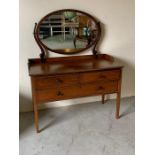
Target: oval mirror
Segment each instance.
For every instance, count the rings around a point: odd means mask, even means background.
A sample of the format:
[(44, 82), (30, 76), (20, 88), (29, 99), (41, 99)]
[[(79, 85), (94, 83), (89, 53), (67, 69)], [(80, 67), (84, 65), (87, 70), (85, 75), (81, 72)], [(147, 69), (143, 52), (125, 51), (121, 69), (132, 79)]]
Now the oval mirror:
[(95, 18), (88, 14), (84, 12), (76, 10), (66, 9), (65, 10), (61, 10), (53, 12), (47, 15), (43, 18), (40, 21), (37, 26), (36, 31), (37, 37), (42, 47), (43, 46), (47, 50), (62, 54), (72, 54), (80, 52), (85, 50), (89, 48), (94, 45), (98, 39), (99, 35), (100, 35), (99, 28), (98, 24)]

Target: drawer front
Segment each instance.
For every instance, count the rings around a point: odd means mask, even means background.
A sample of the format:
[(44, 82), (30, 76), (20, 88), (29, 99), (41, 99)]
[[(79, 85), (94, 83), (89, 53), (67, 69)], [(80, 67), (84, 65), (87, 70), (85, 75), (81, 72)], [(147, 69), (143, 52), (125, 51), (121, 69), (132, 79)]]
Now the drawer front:
[(37, 77), (35, 80), (35, 89), (40, 90), (44, 89), (53, 88), (53, 89), (56, 88), (67, 86), (74, 85), (78, 84), (78, 75), (57, 75), (59, 76), (55, 76), (41, 77)]
[(102, 80), (103, 81), (110, 81), (119, 80), (120, 78), (120, 70), (111, 70), (107, 71), (102, 71), (92, 72), (84, 73), (80, 75), (80, 83), (84, 83), (95, 82)]
[(96, 83), (100, 81), (110, 81), (119, 80), (120, 78), (120, 70), (110, 70), (108, 71), (101, 71), (91, 72), (76, 74), (70, 75), (72, 74), (62, 75), (53, 76), (41, 77), (36, 77), (35, 80), (35, 89), (38, 90), (46, 89), (51, 88), (56, 88), (68, 86), (75, 85), (83, 84), (87, 83), (96, 82)]
[(69, 99), (73, 98), (86, 96), (95, 95), (106, 93), (113, 93), (117, 92), (118, 87), (118, 83), (117, 81), (107, 82), (101, 81), (103, 82), (97, 83), (86, 84), (79, 86), (81, 85), (79, 85), (64, 87), (60, 89), (51, 89), (36, 91), (37, 100), (41, 102), (42, 101), (52, 101), (65, 99)]

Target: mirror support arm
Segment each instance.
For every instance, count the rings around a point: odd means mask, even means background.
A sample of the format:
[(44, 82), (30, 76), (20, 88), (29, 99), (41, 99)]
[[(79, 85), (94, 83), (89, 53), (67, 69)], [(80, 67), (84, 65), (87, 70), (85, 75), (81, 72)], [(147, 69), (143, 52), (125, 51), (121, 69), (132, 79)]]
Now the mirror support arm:
[(40, 56), (41, 62), (45, 62), (46, 61), (45, 56), (45, 50), (40, 43), (38, 38), (37, 35), (37, 31), (36, 33), (37, 29), (37, 23), (35, 23), (34, 30), (33, 34), (34, 34), (35, 41), (36, 41), (41, 51)]
[(100, 22), (97, 23), (98, 31), (98, 35), (96, 36), (98, 36), (95, 43), (92, 51), (94, 56), (97, 56), (98, 50), (97, 52), (96, 47), (101, 37), (101, 27)]

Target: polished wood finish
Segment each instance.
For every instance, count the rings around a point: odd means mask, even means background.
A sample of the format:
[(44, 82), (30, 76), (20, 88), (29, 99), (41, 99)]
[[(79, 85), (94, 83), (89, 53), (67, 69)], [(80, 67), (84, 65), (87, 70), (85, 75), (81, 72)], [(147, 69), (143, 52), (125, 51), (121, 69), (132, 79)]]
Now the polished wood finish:
[(105, 71), (113, 69), (113, 71), (119, 68), (122, 68), (122, 64), (119, 63), (121, 62), (116, 61), (112, 56), (105, 54), (100, 54), (96, 56), (91, 55), (81, 56), (62, 57), (58, 58), (48, 58), (45, 63), (41, 63), (41, 61), (38, 57), (38, 59), (31, 59), (27, 60), (30, 62), (28, 63), (29, 69), (29, 75), (32, 76), (39, 76), (58, 75), (65, 75), (70, 73), (71, 74), (81, 73), (95, 71)]
[(40, 59), (29, 59), (29, 74), (31, 78), (32, 86), (32, 97), (34, 108), (34, 116), (36, 128), (37, 132), (39, 132), (38, 117), (38, 104), (44, 103), (48, 101), (55, 101), (67, 99), (71, 99), (79, 97), (91, 96), (98, 95), (102, 95), (102, 100), (104, 104), (104, 98), (105, 94), (117, 93), (116, 112), (116, 118), (119, 118), (120, 103), (121, 87), (121, 80), (122, 66), (119, 62), (115, 61), (113, 57), (105, 54), (101, 54), (97, 56), (90, 55), (84, 56), (65, 57), (57, 58), (48, 58), (46, 62), (42, 63)]
[(117, 92), (117, 83), (116, 81), (112, 82), (106, 82), (100, 81), (100, 83), (88, 83), (80, 85), (76, 84), (71, 86), (64, 87), (58, 86), (58, 87), (54, 89), (50, 88), (49, 89), (37, 90), (36, 94), (37, 98), (37, 102), (39, 103), (45, 101), (54, 101), (58, 100), (69, 99), (79, 97), (81, 97), (93, 95), (98, 95), (104, 92), (107, 93), (112, 93)]

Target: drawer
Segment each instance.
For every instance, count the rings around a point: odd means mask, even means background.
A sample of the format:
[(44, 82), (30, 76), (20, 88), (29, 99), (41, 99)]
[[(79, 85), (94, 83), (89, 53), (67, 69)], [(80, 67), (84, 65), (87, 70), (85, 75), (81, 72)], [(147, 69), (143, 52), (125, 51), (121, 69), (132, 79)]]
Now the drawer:
[(118, 82), (116, 81), (109, 82), (105, 82), (101, 81), (103, 82), (97, 83), (85, 84), (81, 86), (79, 85), (70, 86), (61, 88), (62, 89), (52, 89), (40, 90), (36, 91), (37, 100), (40, 101), (49, 101), (47, 100), (53, 101), (65, 99), (69, 99), (73, 98), (86, 96), (95, 95), (106, 93), (113, 93), (117, 92), (118, 88)]
[(78, 84), (78, 77), (77, 73), (76, 75), (72, 75), (68, 74), (70, 75), (60, 75), (56, 76), (40, 77), (36, 77), (35, 80), (35, 89), (40, 90), (40, 89), (57, 88), (71, 85), (75, 85)]
[(79, 76), (81, 77), (80, 79), (80, 83), (84, 83), (95, 82), (102, 80), (103, 81), (110, 81), (119, 80), (120, 78), (120, 70), (110, 70), (106, 71), (102, 71), (92, 72), (83, 73)]

